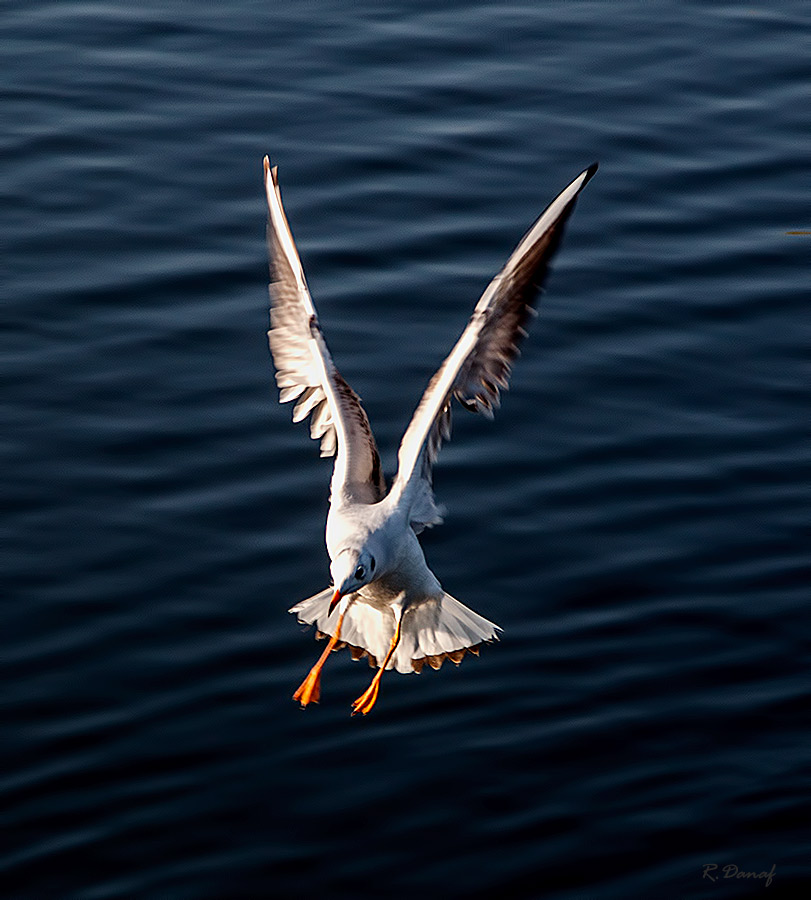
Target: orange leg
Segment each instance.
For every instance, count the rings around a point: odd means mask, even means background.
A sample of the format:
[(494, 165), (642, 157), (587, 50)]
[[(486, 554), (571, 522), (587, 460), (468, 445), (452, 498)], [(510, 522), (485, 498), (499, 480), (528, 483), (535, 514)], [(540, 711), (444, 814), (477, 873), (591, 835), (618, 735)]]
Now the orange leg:
[(318, 703), (320, 698), (320, 682), (321, 670), (340, 637), (341, 627), (344, 616), (345, 610), (339, 616), (334, 633), (321, 656), (295, 693), (292, 698), (300, 703), (303, 709), (311, 702)]
[(394, 635), (391, 641), (390, 647), (386, 656), (374, 677), (368, 689), (357, 699), (353, 703), (353, 716), (358, 713), (362, 713), (364, 716), (368, 714), (374, 706), (378, 696), (380, 681), (385, 670), (395, 651), (400, 639), (401, 629), (401, 617), (398, 616)]

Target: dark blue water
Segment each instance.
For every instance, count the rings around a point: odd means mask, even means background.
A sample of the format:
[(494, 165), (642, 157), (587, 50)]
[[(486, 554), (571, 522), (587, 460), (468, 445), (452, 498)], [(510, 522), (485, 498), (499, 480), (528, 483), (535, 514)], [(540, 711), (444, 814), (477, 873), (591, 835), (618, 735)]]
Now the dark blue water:
[[(810, 882), (809, 605), (811, 489), (808, 423), (811, 235), (811, 194), (809, 71), (811, 17), (807, 3), (329, 3), (5, 2), (2, 8), (3, 433), (3, 735), (1, 872), (3, 898), (483, 897), (642, 898), (786, 896)], [(335, 360), (365, 401), (387, 465), (425, 383), (458, 334), (483, 287), (549, 199), (594, 158), (602, 167), (580, 201), (507, 399), (494, 425), (460, 412), (435, 477), (447, 524), (425, 536), (426, 554), (446, 589), (504, 628), (504, 640), (461, 666), (411, 677), (386, 675), (377, 709), (360, 722), (348, 710), (372, 674), (341, 653), (326, 667), (321, 707), (300, 711), (289, 697), (321, 650), (284, 610), (328, 583), (323, 527), (330, 467), (276, 399), (268, 353), (262, 155), (278, 162), (287, 207)], [(774, 881), (701, 878), (706, 863), (775, 872)]]

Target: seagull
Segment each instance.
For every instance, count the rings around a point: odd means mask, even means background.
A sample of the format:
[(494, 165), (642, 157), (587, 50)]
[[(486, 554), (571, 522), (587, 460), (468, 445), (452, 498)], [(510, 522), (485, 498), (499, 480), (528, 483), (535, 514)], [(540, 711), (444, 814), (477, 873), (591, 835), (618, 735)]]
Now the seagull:
[(375, 440), (362, 402), (337, 370), (326, 344), (282, 202), (277, 169), (264, 157), (264, 177), (269, 213), (267, 230), (270, 270), (270, 345), (281, 403), (294, 401), (293, 422), (310, 418), (310, 436), (319, 440), (321, 457), (334, 457), (326, 531), (332, 586), (290, 608), (302, 624), (316, 625), (316, 638), (329, 638), (326, 648), (292, 697), (303, 707), (319, 702), (322, 668), (332, 652), (348, 646), (354, 660), (366, 656), (376, 672), (368, 689), (352, 703), (352, 714), (367, 715), (376, 703), (384, 671), (420, 672), (426, 662), (437, 670), (446, 658), (458, 665), (466, 653), (478, 654), (480, 645), (496, 640), (501, 629), (445, 592), (427, 564), (417, 535), (443, 520), (432, 489), (432, 469), (443, 440), (449, 439), (453, 397), (465, 408), (492, 418), (508, 379), (536, 299), (543, 287), (549, 266), (579, 194), (597, 170), (597, 162), (581, 172), (546, 208), (484, 291), (457, 343), (430, 381), (400, 442), (397, 473), (387, 489)]

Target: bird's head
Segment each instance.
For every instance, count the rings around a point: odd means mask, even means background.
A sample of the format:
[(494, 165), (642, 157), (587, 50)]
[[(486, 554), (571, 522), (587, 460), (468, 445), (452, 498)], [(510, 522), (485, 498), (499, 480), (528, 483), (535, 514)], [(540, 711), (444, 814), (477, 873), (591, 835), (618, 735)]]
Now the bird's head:
[(332, 562), (330, 568), (335, 591), (330, 606), (330, 613), (341, 599), (341, 598), (358, 590), (371, 582), (378, 576), (378, 566), (374, 555), (368, 549), (345, 549), (338, 554)]

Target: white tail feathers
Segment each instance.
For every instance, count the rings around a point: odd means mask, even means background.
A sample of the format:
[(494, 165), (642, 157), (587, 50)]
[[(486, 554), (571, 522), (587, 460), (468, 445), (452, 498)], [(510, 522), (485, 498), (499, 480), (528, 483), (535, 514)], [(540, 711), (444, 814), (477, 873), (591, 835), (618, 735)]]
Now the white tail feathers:
[[(480, 644), (498, 639), (499, 627), (476, 613), (447, 593), (440, 599), (430, 598), (408, 607), (403, 615), (400, 642), (387, 668), (404, 673), (420, 672), (426, 662), (436, 670), (447, 657), (458, 665), (467, 651), (477, 655)], [(343, 621), (338, 648), (348, 644), (355, 660), (368, 653), (371, 665), (377, 665), (387, 654), (394, 632), (395, 620), (390, 608), (373, 605), (358, 595), (348, 606)], [(319, 633), (333, 635), (338, 617), (337, 611), (329, 616), (329, 604), (334, 592), (331, 587), (297, 604), (288, 611), (296, 614), (302, 624), (315, 624)]]

